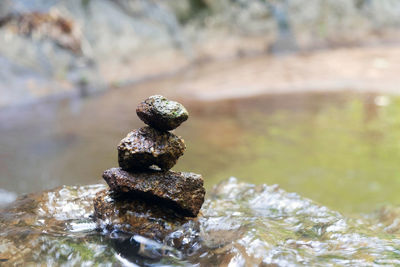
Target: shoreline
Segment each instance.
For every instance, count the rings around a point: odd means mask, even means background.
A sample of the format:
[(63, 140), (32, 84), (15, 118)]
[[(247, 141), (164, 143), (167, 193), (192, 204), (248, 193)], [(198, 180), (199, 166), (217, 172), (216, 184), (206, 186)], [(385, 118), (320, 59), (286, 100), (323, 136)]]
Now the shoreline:
[(400, 95), (400, 77), (397, 72), (400, 67), (400, 45), (384, 46), (341, 48), (330, 50), (321, 50), (283, 55), (272, 55), (260, 53), (240, 58), (235, 57), (213, 60), (197, 61), (189, 64), (185, 67), (165, 73), (159, 73), (152, 76), (146, 76), (140, 79), (117, 86), (110, 86), (106, 89), (97, 91), (83, 96), (76, 91), (61, 92), (15, 104), (5, 105), (0, 110), (6, 111), (60, 101), (81, 99), (86, 100), (113, 94), (118, 91), (140, 91), (142, 87), (154, 84), (157, 88), (154, 93), (170, 95), (189, 101), (213, 101), (246, 98), (269, 94), (322, 93), (331, 93), (343, 91), (349, 91), (357, 93), (371, 93), (395, 95)]
[(390, 46), (388, 47), (370, 47), (344, 48), (332, 50), (326, 50), (309, 53), (303, 53), (281, 56), (263, 56), (255, 58), (247, 58), (225, 63), (210, 64), (191, 77), (182, 79), (176, 94), (191, 98), (207, 101), (246, 97), (268, 94), (325, 92), (352, 91), (359, 93), (379, 93), (395, 95), (399, 94), (400, 77), (397, 72), (400, 67), (400, 46)]

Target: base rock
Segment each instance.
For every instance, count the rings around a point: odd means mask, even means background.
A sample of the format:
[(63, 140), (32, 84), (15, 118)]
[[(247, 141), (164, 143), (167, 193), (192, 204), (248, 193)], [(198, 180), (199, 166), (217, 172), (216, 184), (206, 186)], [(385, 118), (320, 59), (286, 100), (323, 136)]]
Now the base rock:
[(140, 199), (132, 199), (128, 194), (115, 194), (114, 192), (107, 190), (102, 190), (96, 194), (94, 201), (94, 218), (101, 229), (106, 229), (112, 232), (116, 230), (128, 233), (133, 233), (157, 240), (161, 240), (169, 233), (174, 231), (193, 218), (182, 217), (176, 214), (174, 210), (146, 202)]
[(169, 207), (175, 210), (185, 216), (196, 217), (204, 201), (205, 191), (203, 184), (203, 179), (201, 175), (193, 173), (168, 171), (162, 172), (131, 173), (125, 171), (120, 168), (112, 168), (107, 170), (103, 173), (103, 177), (112, 191), (117, 192), (126, 193), (133, 197), (143, 199), (157, 204), (157, 205)]

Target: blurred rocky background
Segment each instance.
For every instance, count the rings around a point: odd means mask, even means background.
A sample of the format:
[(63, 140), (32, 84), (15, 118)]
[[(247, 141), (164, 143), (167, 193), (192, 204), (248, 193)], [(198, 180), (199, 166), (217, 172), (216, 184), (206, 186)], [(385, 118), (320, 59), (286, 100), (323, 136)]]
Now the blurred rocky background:
[(110, 88), (118, 87), (142, 80), (176, 73), (196, 64), (214, 60), (222, 60), (236, 57), (255, 56), (269, 53), (273, 55), (347, 46), (368, 46), (397, 43), (400, 23), (400, 1), (393, 0), (227, 0), (28, 0), (0, 0), (0, 108), (18, 105), (48, 98), (74, 95), (85, 96)]

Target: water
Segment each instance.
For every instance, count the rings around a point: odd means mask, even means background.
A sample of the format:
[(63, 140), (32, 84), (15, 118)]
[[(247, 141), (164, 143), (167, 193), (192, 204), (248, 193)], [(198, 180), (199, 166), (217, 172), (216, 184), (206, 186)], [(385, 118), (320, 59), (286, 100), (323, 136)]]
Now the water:
[[(278, 93), (233, 99), (200, 100), (176, 93), (175, 89), (183, 85), (182, 80), (194, 78), (189, 75), (148, 82), (124, 89), (112, 90), (94, 97), (62, 99), (0, 111), (0, 190), (3, 195), (0, 206), (4, 206), (19, 194), (41, 191), (63, 185), (64, 187), (24, 197), (8, 208), (0, 211), (0, 257), (2, 264), (39, 263), (50, 265), (93, 265), (132, 264), (152, 266), (198, 264), (202, 266), (234, 264), (252, 266), (271, 264), (288, 265), (395, 265), (399, 263), (398, 191), (400, 180), (398, 169), (400, 130), (400, 98), (376, 93), (362, 94), (349, 91), (298, 93)], [(157, 92), (182, 102), (190, 112), (190, 119), (174, 132), (185, 139), (188, 149), (173, 170), (203, 173), (208, 193), (198, 224), (185, 225), (183, 230), (177, 230), (161, 242), (138, 236), (98, 231), (92, 219), (92, 200), (96, 192), (103, 189), (101, 173), (106, 169), (117, 165), (116, 145), (131, 129), (143, 126), (135, 114), (136, 103)], [(234, 175), (238, 180), (225, 180)], [(212, 190), (221, 180), (225, 182)]]
[(400, 230), (395, 218), (399, 213), (396, 209), (387, 209), (369, 218), (348, 218), (323, 206), (317, 204), (294, 193), (288, 193), (276, 186), (256, 185), (238, 182), (234, 177), (215, 187), (208, 197), (202, 209), (202, 215), (197, 222), (189, 222), (168, 235), (163, 241), (157, 241), (133, 234), (118, 232), (99, 231), (92, 220), (93, 207), (92, 203), (95, 193), (105, 188), (102, 184), (79, 187), (64, 186), (50, 191), (31, 195), (20, 199), (11, 207), (0, 212), (0, 258), (5, 266), (23, 264), (39, 264), (65, 266), (89, 266), (93, 265), (106, 266), (122, 265), (127, 266), (163, 266), (167, 265), (186, 266), (195, 264), (199, 266), (267, 266), (272, 263), (281, 266), (325, 266), (352, 265), (357, 266), (396, 265), (400, 264)]
[(36, 192), (62, 185), (81, 185), (101, 182), (101, 175), (104, 170), (117, 165), (116, 144), (132, 129), (144, 125), (135, 114), (136, 104), (150, 94), (161, 93), (183, 102), (190, 112), (190, 119), (174, 132), (185, 139), (188, 149), (173, 169), (181, 171), (193, 171), (203, 174), (208, 189), (218, 182), (230, 176), (255, 184), (278, 184), (287, 191), (299, 193), (333, 209), (352, 214), (371, 212), (384, 205), (390, 204), (397, 205), (400, 201), (397, 191), (400, 185), (400, 174), (398, 170), (400, 133), (399, 122), (400, 103), (399, 98), (376, 94), (358, 94), (344, 91), (335, 93), (310, 93), (278, 94), (214, 101), (199, 101), (188, 98), (181, 98), (168, 88), (176, 88), (180, 81), (174, 78), (145, 83), (130, 89), (115, 90), (92, 98), (54, 101), (37, 105), (0, 111), (0, 187), (10, 192), (23, 193)]

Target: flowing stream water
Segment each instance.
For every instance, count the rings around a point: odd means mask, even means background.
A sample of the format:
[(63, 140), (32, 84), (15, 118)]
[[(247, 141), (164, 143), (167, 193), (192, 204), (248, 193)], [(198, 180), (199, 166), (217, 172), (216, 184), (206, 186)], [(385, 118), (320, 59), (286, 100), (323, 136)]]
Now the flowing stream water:
[(0, 213), (0, 259), (5, 266), (19, 265), (98, 266), (243, 266), (338, 266), (361, 266), (394, 265), (400, 264), (400, 251), (399, 226), (396, 218), (400, 212), (395, 209), (382, 210), (380, 214), (363, 219), (346, 218), (338, 212), (319, 205), (294, 193), (288, 193), (276, 186), (256, 185), (238, 182), (234, 177), (216, 186), (202, 207), (202, 214), (197, 221), (184, 224), (181, 228), (167, 235), (164, 240), (158, 242), (139, 236), (116, 231), (110, 232), (98, 230), (92, 219), (94, 194), (106, 187), (102, 184), (78, 187), (65, 186), (49, 191), (20, 198), (15, 204)]

